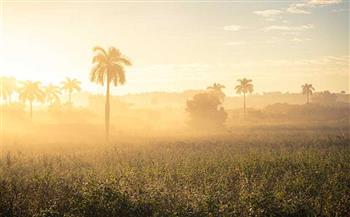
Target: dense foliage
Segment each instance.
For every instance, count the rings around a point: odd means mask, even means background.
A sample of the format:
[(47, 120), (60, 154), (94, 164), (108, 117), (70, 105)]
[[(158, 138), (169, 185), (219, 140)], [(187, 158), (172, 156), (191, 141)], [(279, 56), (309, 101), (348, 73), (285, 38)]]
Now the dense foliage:
[(223, 128), (225, 122), (227, 118), (227, 114), (222, 106), (222, 100), (219, 95), (214, 92), (205, 92), (194, 95), (192, 99), (186, 102), (186, 110), (189, 114), (189, 125), (194, 128), (199, 129), (212, 130), (219, 129)]
[(0, 164), (0, 216), (37, 216), (166, 216), (348, 216), (350, 212), (350, 149), (348, 137), (344, 134), (332, 134), (324, 132), (306, 131), (302, 133), (297, 131), (281, 132), (264, 131), (239, 134), (178, 138), (161, 139), (104, 147), (87, 144), (83, 146), (64, 144), (52, 145), (48, 148), (45, 144), (32, 147), (18, 146), (21, 151), (15, 151), (15, 145), (2, 152)]

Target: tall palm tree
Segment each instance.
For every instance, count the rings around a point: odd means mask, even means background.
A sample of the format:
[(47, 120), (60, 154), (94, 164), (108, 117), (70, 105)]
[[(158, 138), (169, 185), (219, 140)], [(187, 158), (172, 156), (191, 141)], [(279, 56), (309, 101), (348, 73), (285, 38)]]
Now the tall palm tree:
[(244, 99), (244, 117), (245, 119), (246, 111), (246, 94), (248, 93), (252, 93), (254, 91), (254, 87), (252, 83), (251, 84), (252, 80), (244, 78), (238, 80), (239, 84), (235, 87), (236, 93), (241, 94), (243, 93)]
[(313, 91), (315, 91), (314, 86), (313, 88), (312, 84), (308, 84), (306, 83), (300, 87), (302, 87), (302, 93), (307, 96), (307, 105), (309, 102), (309, 96), (313, 94)]
[(42, 102), (44, 99), (44, 93), (41, 89), (40, 84), (40, 82), (25, 81), (22, 86), (19, 90), (19, 96), (20, 100), (23, 100), (24, 102), (29, 101), (30, 105), (30, 116), (32, 120), (32, 105), (34, 101), (38, 101)]
[(222, 102), (224, 99), (225, 95), (223, 91), (221, 90), (225, 88), (225, 86), (218, 83), (215, 83), (211, 86), (207, 87), (207, 90), (212, 91), (217, 98)]
[(72, 79), (67, 77), (65, 81), (63, 81), (63, 89), (68, 92), (69, 100), (70, 101), (68, 101), (70, 105), (72, 104), (71, 97), (71, 96), (74, 90), (75, 91), (80, 91), (81, 89), (80, 84), (81, 86), (81, 82), (80, 81), (76, 79)]
[(7, 103), (10, 104), (11, 102), (11, 97), (14, 92), (15, 92), (16, 88), (16, 79), (12, 77), (0, 77), (0, 93), (1, 97), (5, 100), (7, 100)]
[(130, 66), (131, 62), (117, 49), (113, 47), (109, 47), (108, 51), (100, 47), (93, 48), (94, 56), (92, 62), (94, 65), (91, 71), (90, 78), (91, 81), (99, 84), (103, 86), (106, 82), (106, 89), (105, 112), (105, 125), (106, 141), (109, 137), (110, 119), (110, 88), (111, 82), (114, 86), (123, 85), (126, 81), (125, 70), (125, 66)]
[(46, 101), (50, 104), (48, 105), (53, 105), (54, 102), (56, 102), (60, 101), (60, 97), (61, 93), (60, 87), (56, 86), (52, 84), (49, 84), (45, 89), (45, 95)]

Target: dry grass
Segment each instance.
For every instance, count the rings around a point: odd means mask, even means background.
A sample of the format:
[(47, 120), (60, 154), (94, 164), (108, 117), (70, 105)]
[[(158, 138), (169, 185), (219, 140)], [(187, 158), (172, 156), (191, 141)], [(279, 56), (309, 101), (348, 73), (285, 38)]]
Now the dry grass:
[(107, 147), (97, 144), (40, 144), (28, 146), (24, 144), (9, 145), (3, 152), (0, 164), (0, 216), (163, 216), (348, 216), (350, 212), (350, 142), (347, 134), (326, 130), (303, 131), (297, 130), (263, 130), (259, 129), (248, 133), (240, 133), (149, 139), (136, 139), (132, 141), (116, 143)]

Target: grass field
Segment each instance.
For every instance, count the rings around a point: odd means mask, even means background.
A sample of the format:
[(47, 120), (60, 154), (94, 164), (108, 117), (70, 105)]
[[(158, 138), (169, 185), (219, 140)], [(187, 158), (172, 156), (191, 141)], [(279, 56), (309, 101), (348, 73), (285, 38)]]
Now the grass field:
[(145, 139), (137, 139), (133, 142), (119, 142), (113, 145), (105, 146), (101, 144), (39, 144), (28, 146), (19, 143), (6, 146), (2, 152), (0, 164), (0, 216), (42, 216), (154, 216), (350, 216), (350, 141), (347, 133), (327, 130), (289, 130), (257, 130), (250, 132), (224, 134)]

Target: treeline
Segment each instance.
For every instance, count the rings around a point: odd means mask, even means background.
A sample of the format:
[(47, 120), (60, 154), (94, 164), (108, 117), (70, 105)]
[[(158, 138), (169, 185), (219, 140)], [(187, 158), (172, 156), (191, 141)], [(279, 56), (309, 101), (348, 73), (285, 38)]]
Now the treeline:
[(328, 91), (318, 92), (314, 93), (315, 89), (311, 84), (306, 84), (302, 85), (302, 93), (306, 96), (306, 100), (305, 104), (297, 105), (282, 103), (277, 103), (269, 105), (261, 109), (247, 108), (246, 97), (246, 93), (253, 93), (253, 88), (252, 81), (244, 78), (239, 80), (239, 84), (235, 88), (238, 94), (243, 93), (243, 104), (242, 109), (230, 109), (229, 112), (225, 110), (223, 103), (225, 99), (225, 95), (222, 90), (225, 86), (215, 83), (204, 91), (193, 96), (194, 97), (186, 102), (186, 110), (189, 114), (190, 119), (189, 124), (193, 127), (199, 129), (218, 129), (223, 128), (228, 119), (231, 125), (237, 123), (249, 123), (249, 124), (277, 122), (277, 123), (288, 122), (297, 122), (334, 121), (338, 123), (349, 123), (350, 111), (350, 104), (343, 102), (337, 102), (337, 95)]
[[(238, 81), (235, 92), (244, 96), (236, 97), (236, 103), (241, 105), (239, 109), (237, 105), (231, 106), (232, 97), (227, 97), (223, 91), (224, 85), (215, 82), (204, 90), (185, 91), (184, 93), (150, 93), (121, 96), (111, 96), (109, 103), (115, 112), (113, 116), (113, 125), (121, 125), (131, 120), (137, 123), (147, 123), (152, 119), (152, 125), (158, 124), (154, 120), (159, 120), (165, 123), (176, 120), (196, 129), (215, 129), (220, 130), (231, 125), (244, 123), (293, 122), (330, 121), (345, 122), (349, 120), (349, 103), (346, 103), (348, 94), (344, 93), (335, 94), (328, 91), (315, 92), (311, 84), (303, 84), (301, 93), (305, 95), (278, 92), (272, 93), (264, 93), (263, 95), (251, 94), (254, 90), (252, 80), (243, 78)], [(3, 100), (2, 104), (7, 106), (5, 118), (26, 119), (33, 116), (33, 105), (35, 101), (42, 111), (47, 110), (49, 112), (36, 115), (36, 119), (46, 120), (50, 119), (59, 122), (65, 121), (80, 122), (96, 122), (104, 112), (105, 106), (105, 97), (101, 95), (94, 95), (87, 92), (81, 93), (73, 99), (86, 98), (87, 105), (79, 108), (73, 106), (72, 93), (80, 91), (80, 82), (76, 79), (69, 78), (56, 85), (52, 84), (45, 86), (38, 82), (24, 81), (17, 81), (13, 78), (7, 77), (1, 77), (1, 95)], [(291, 104), (283, 102), (283, 97), (296, 97), (303, 98), (304, 104)], [(257, 99), (261, 101), (267, 101), (262, 108), (255, 107)], [(275, 97), (280, 100), (268, 101)], [(30, 116), (25, 112), (30, 110)]]

